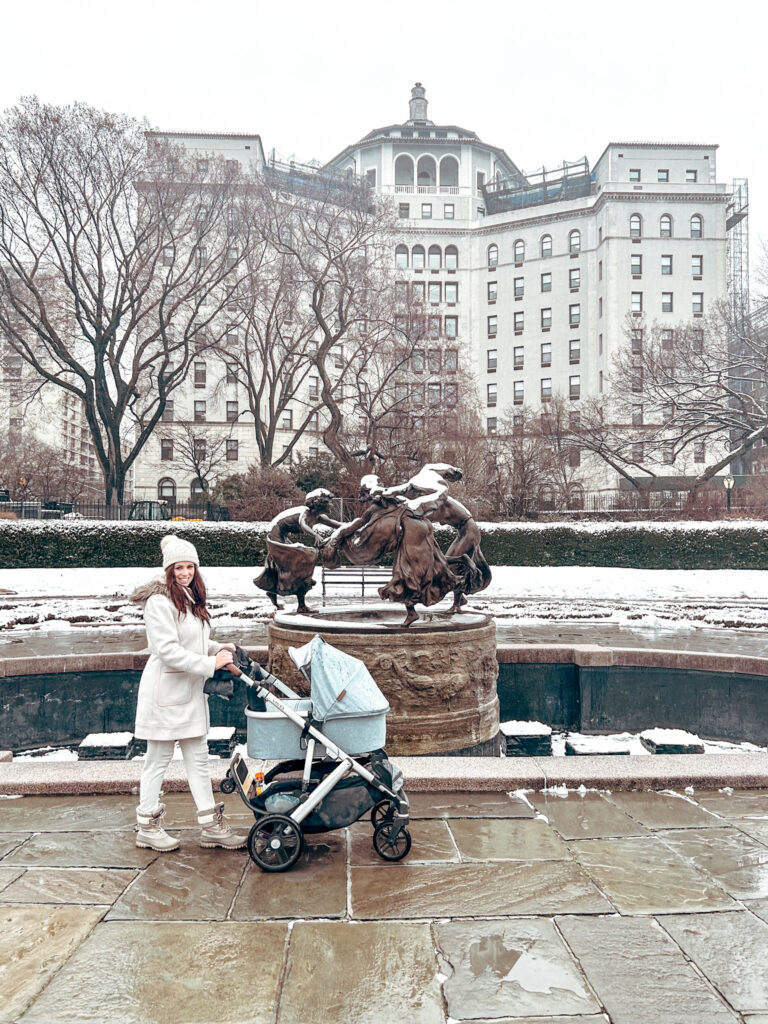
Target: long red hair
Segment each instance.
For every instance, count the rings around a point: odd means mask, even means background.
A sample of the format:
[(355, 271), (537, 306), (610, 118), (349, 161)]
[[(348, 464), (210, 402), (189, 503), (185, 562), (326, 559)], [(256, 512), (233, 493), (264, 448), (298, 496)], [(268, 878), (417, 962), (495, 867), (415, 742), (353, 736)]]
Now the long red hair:
[[(210, 616), (206, 607), (206, 589), (198, 568), (196, 565), (193, 577), (188, 588), (194, 599), (191, 608), (193, 615), (206, 623), (210, 623)], [(169, 565), (165, 571), (165, 576), (170, 598), (175, 607), (182, 616), (186, 614), (190, 607), (188, 599), (184, 589), (176, 582), (174, 574), (174, 565)]]

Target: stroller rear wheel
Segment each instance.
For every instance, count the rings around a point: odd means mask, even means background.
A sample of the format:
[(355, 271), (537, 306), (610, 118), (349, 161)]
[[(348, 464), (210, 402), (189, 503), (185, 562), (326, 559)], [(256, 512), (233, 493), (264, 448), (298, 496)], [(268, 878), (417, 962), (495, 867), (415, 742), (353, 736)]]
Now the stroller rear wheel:
[(384, 821), (376, 827), (373, 837), (373, 843), (375, 851), (382, 859), (390, 861), (398, 861), (404, 858), (411, 849), (412, 841), (410, 833), (405, 827), (400, 828), (397, 834), (393, 836), (395, 829), (395, 823), (391, 821)]
[(230, 772), (228, 772), (219, 784), (220, 791), (225, 794), (232, 794), (235, 790), (235, 782)]
[(265, 814), (251, 828), (248, 839), (248, 848), (251, 859), (265, 872), (278, 872), (287, 870), (298, 860), (303, 848), (303, 833), (300, 826), (288, 816), (279, 814)]

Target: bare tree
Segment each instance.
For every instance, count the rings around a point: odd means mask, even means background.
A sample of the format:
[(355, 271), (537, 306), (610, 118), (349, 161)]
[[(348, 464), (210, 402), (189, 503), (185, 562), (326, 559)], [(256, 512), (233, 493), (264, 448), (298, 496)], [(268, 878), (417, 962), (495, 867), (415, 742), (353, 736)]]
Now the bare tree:
[(64, 450), (35, 439), (23, 439), (12, 430), (4, 437), (0, 437), (0, 486), (7, 488), (13, 501), (36, 500), (43, 502), (54, 500), (74, 502), (93, 496), (93, 482), (87, 470), (70, 460)]
[(211, 490), (220, 469), (226, 466), (228, 437), (215, 428), (202, 424), (186, 421), (177, 422), (165, 432), (166, 438), (172, 445), (172, 457), (169, 462), (183, 471), (192, 474), (194, 480), (199, 481), (202, 492), (208, 494)]
[(250, 203), (252, 193), (236, 166), (220, 160), (195, 160), (158, 137), (145, 138), (145, 124), (79, 104), (69, 107), (46, 106), (34, 98), (23, 100), (0, 119), (0, 333), (38, 376), (80, 397), (104, 479), (107, 502), (122, 501), (126, 474), (161, 417), (172, 392), (184, 380), (193, 352), (214, 343), (225, 328), (221, 317), (249, 244), (248, 231), (254, 219), (241, 209)]

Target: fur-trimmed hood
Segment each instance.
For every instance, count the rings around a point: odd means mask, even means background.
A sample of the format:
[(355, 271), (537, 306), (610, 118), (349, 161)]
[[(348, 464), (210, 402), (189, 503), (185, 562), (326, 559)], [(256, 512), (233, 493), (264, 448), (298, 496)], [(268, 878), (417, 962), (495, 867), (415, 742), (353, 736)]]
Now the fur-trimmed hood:
[(160, 594), (170, 599), (170, 593), (163, 576), (159, 576), (136, 588), (131, 594), (129, 599), (132, 603), (143, 604), (153, 595)]

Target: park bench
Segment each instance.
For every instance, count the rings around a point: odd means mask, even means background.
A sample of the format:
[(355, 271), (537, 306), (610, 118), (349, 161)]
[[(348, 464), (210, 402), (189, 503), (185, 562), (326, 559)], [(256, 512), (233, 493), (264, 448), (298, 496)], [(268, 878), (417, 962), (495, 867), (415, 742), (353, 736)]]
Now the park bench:
[(388, 582), (392, 574), (392, 568), (385, 566), (358, 566), (349, 565), (330, 570), (323, 567), (321, 576), (322, 596), (324, 602), (327, 588), (335, 586), (358, 587), (364, 600), (365, 596), (365, 589), (374, 590)]

